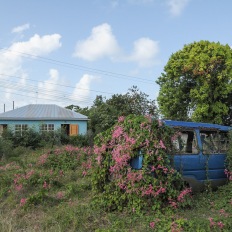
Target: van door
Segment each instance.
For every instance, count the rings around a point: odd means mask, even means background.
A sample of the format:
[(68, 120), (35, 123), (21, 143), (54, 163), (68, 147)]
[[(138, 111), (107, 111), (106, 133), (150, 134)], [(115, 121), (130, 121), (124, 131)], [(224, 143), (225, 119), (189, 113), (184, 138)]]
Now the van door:
[(225, 183), (226, 182), (225, 167), (226, 152), (227, 152), (229, 141), (227, 132), (223, 131), (210, 130), (202, 129), (200, 132), (201, 144), (202, 150), (201, 148), (203, 159), (205, 160), (206, 176), (206, 180), (209, 180), (213, 188), (217, 186), (219, 186)]
[(195, 129), (183, 129), (178, 132), (179, 136), (174, 140), (173, 141), (174, 146), (176, 150), (174, 153), (174, 165), (175, 169), (181, 173), (184, 179), (190, 186), (195, 191), (202, 189), (204, 184), (203, 183), (206, 177), (205, 164), (206, 161), (204, 155), (203, 157), (200, 148), (200, 139), (199, 130)]

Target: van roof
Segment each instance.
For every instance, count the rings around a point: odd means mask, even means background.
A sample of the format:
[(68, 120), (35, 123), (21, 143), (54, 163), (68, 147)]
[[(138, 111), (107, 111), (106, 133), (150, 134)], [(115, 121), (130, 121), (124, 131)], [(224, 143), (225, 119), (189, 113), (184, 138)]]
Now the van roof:
[(228, 126), (224, 126), (217, 124), (205, 123), (193, 122), (179, 121), (167, 120), (163, 120), (164, 124), (165, 124), (172, 127), (178, 127), (191, 128), (208, 129), (213, 129), (225, 131), (232, 130), (232, 127)]

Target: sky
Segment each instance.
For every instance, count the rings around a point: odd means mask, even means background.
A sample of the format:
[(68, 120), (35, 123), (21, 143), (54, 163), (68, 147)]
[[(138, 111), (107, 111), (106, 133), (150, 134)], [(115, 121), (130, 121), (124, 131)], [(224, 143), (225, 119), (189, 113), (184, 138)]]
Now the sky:
[(147, 94), (151, 100), (156, 99), (159, 92), (159, 85), (155, 82), (161, 74), (171, 55), (181, 49), (187, 44), (202, 40), (232, 45), (232, 0), (65, 0), (22, 0), (18, 1), (12, 0), (0, 0), (0, 113), (16, 108), (30, 104), (56, 104), (64, 107), (72, 104), (84, 107), (90, 107), (98, 94), (108, 99), (114, 94), (124, 94), (133, 86), (137, 86), (139, 90)]

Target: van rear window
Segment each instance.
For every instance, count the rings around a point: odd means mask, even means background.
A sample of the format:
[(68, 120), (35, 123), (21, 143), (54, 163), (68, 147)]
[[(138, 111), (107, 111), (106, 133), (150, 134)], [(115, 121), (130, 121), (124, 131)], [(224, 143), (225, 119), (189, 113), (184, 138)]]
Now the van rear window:
[(200, 132), (201, 142), (202, 142), (203, 154), (210, 154), (214, 153), (215, 154), (226, 153), (228, 149), (229, 140), (228, 137), (228, 133), (224, 132), (212, 131), (201, 130)]

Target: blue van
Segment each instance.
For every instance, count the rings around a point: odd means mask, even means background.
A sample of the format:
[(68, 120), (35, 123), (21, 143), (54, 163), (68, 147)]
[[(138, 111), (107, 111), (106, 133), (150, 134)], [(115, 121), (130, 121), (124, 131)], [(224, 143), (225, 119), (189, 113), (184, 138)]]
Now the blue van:
[[(174, 161), (174, 168), (181, 173), (185, 182), (187, 182), (193, 191), (200, 191), (204, 189), (206, 181), (209, 181), (213, 189), (214, 188), (224, 184), (227, 182), (227, 178), (225, 174), (225, 160), (229, 142), (228, 131), (232, 129), (232, 127), (218, 125), (216, 124), (202, 123), (178, 121), (164, 120), (164, 124), (173, 128), (179, 132), (179, 137), (172, 141), (175, 148)], [(132, 168), (138, 169), (142, 169), (142, 156), (139, 156), (131, 161)]]

